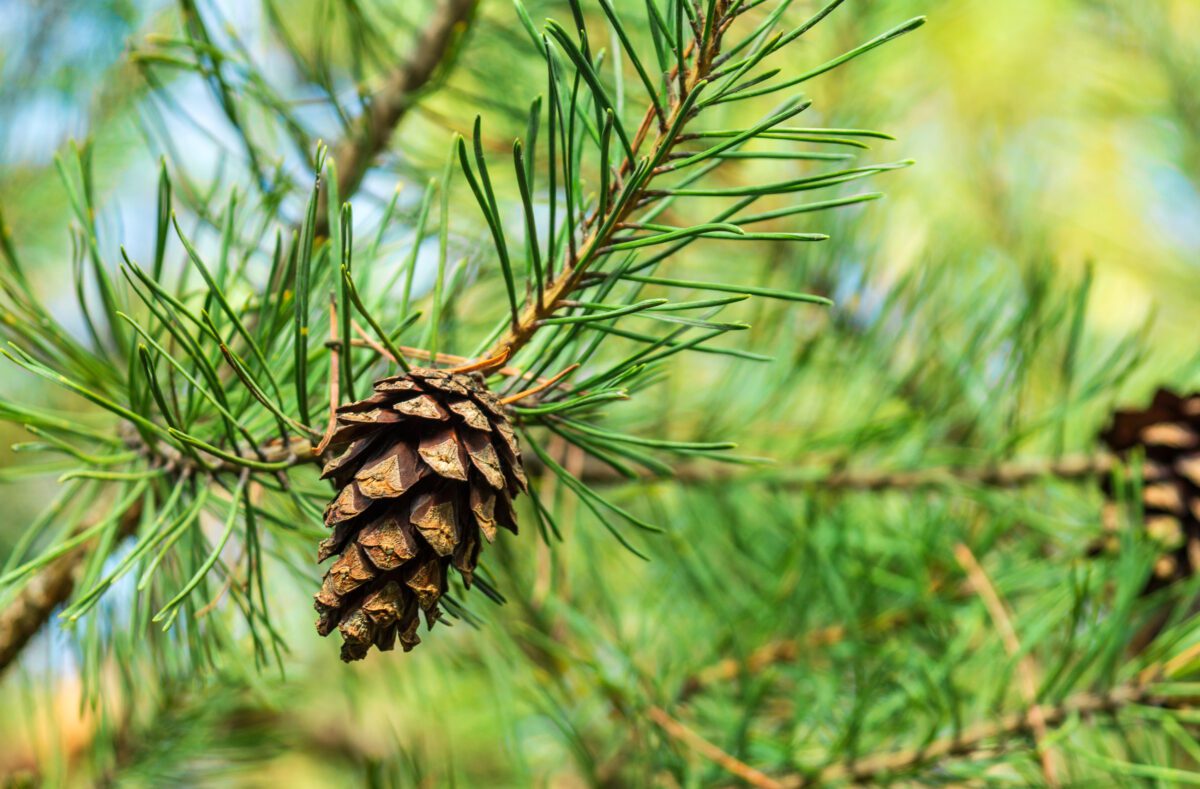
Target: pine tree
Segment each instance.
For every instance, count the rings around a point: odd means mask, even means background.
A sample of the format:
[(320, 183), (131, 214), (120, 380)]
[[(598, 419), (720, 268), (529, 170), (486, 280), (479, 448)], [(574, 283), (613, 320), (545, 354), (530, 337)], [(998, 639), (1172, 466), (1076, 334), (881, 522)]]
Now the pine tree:
[[(572, 757), (572, 775), (595, 785), (809, 785), (885, 781), (1086, 784), (1109, 777), (1194, 781), (1192, 575), (1148, 585), (1162, 552), (1148, 521), (1140, 450), (1099, 437), (1144, 350), (1140, 336), (1100, 349), (1086, 328), (1092, 269), (1075, 282), (1029, 262), (990, 299), (962, 297), (963, 282), (924, 268), (879, 291), (850, 262), (872, 257), (848, 216), (887, 210), (858, 185), (912, 165), (877, 154), (904, 144), (808, 94), (872, 62), (887, 71), (886, 45), (925, 23), (838, 0), (812, 6), (781, 0), (441, 0), (434, 4), (262, 0), (260, 11), (229, 19), (222, 3), (180, 0), (134, 39), (121, 66), (141, 87), (112, 100), (156, 185), (145, 217), (121, 227), (92, 142), (69, 145), (54, 161), (72, 213), (70, 289), (39, 275), (22, 224), (3, 224), (0, 284), (9, 374), (47, 385), (0, 401), (0, 416), (33, 436), (7, 474), (54, 481), (46, 508), (22, 529), (0, 576), (0, 667), (34, 669), (38, 634), (60, 630), (78, 663), (90, 744), (36, 766), (36, 780), (124, 785), (233, 780), (221, 771), (291, 753), (315, 755), (305, 781), (394, 784), (565, 780), (536, 748), (501, 760), (495, 744), (526, 735)], [(494, 733), (480, 754), (451, 744), (475, 727)], [(69, 289), (77, 322), (65, 320), (59, 302)], [(855, 42), (826, 57), (813, 54), (848, 36)], [(388, 738), (389, 722), (424, 739)], [(1193, 381), (1194, 361), (1168, 383)], [(986, 295), (989, 271), (969, 286)]]

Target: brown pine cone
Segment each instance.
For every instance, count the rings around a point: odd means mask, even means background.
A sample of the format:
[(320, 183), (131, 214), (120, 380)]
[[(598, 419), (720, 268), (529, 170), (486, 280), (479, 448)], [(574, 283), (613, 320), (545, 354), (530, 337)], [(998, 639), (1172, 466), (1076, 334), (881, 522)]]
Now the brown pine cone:
[[(1151, 591), (1200, 570), (1200, 392), (1185, 398), (1166, 389), (1160, 389), (1147, 409), (1115, 412), (1112, 423), (1101, 435), (1101, 439), (1122, 458), (1128, 458), (1133, 449), (1140, 447), (1144, 454), (1142, 500), (1146, 529), (1165, 547), (1147, 591)], [(1112, 482), (1107, 477), (1103, 482), (1106, 494), (1113, 497)]]
[(487, 389), (481, 375), (414, 368), (410, 373), (376, 381), (373, 396), (337, 409), (338, 427), (329, 445), (336, 456), (325, 465), (322, 478), (330, 478), (341, 491), (326, 509), (325, 523), (334, 533), (319, 545), (318, 562), (340, 555), (326, 572), (321, 591), (315, 594), (318, 632), (325, 637), (336, 627), (344, 637), (340, 656), (347, 662), (364, 658), (373, 643), (382, 651), (393, 649), (397, 636), (406, 652), (418, 643), (419, 614), (423, 611), (428, 628), (440, 617), (439, 601), (447, 589), (447, 571), (452, 566), (470, 586), (481, 547), (480, 534), (491, 543), (499, 526), (517, 532), (512, 498), (527, 487), (517, 440), (503, 403)]

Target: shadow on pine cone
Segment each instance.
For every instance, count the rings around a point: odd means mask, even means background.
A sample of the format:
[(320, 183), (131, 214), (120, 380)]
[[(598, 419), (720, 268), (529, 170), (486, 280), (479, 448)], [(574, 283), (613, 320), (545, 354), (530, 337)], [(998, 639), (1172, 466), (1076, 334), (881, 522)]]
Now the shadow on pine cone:
[(334, 533), (319, 545), (318, 562), (339, 554), (326, 573), (321, 590), (316, 594), (317, 630), (323, 637), (337, 628), (344, 638), (340, 656), (347, 662), (364, 658), (372, 645), (384, 651), (393, 649), (397, 638), (406, 652), (419, 643), (419, 616), (423, 613), (429, 629), (440, 617), (439, 601), (447, 590), (447, 571), (453, 566), (470, 586), (482, 543), (479, 535), (491, 542), (498, 526), (517, 532), (512, 498), (527, 487), (516, 437), (503, 403), (487, 389), (481, 375), (414, 368), (410, 373), (376, 381), (373, 396), (337, 409), (338, 426), (329, 446), (337, 454), (324, 468), (322, 478), (330, 478), (341, 491), (326, 509), (325, 523)]
[[(1144, 454), (1142, 499), (1146, 530), (1165, 547), (1145, 591), (1149, 593), (1196, 572), (1200, 567), (1200, 392), (1184, 398), (1166, 389), (1160, 389), (1147, 409), (1117, 411), (1110, 426), (1101, 435), (1101, 440), (1122, 459), (1128, 460), (1133, 450), (1141, 448)], [(1103, 482), (1104, 491), (1110, 502), (1106, 510), (1106, 525), (1115, 528), (1117, 517), (1112, 478), (1106, 477)]]

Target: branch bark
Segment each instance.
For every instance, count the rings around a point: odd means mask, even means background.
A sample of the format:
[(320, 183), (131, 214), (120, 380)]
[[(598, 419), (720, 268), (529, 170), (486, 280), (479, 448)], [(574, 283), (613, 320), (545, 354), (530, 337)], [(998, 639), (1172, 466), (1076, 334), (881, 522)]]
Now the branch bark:
[[(1028, 486), (1049, 478), (1071, 481), (1084, 480), (1111, 472), (1117, 460), (1108, 454), (1079, 454), (1056, 459), (1036, 458), (1016, 460), (1004, 463), (969, 466), (944, 466), (898, 471), (883, 469), (844, 469), (838, 470), (798, 467), (784, 472), (769, 468), (764, 471), (748, 471), (736, 466), (714, 463), (693, 463), (680, 466), (673, 476), (656, 477), (648, 475), (638, 480), (630, 480), (606, 465), (589, 462), (585, 467), (583, 481), (596, 484), (670, 480), (690, 485), (702, 485), (720, 482), (741, 483), (755, 482), (773, 485), (790, 490), (861, 491), (914, 490), (969, 485), (1007, 489)], [(539, 468), (534, 458), (525, 465), (534, 474)], [(1146, 468), (1144, 480), (1154, 480), (1154, 469)]]
[(785, 785), (732, 756), (702, 737), (658, 707), (650, 707), (647, 711), (648, 717), (670, 737), (682, 743), (690, 749), (718, 765), (751, 786), (761, 789), (784, 789)]
[[(55, 609), (69, 598), (74, 590), (77, 572), (92, 546), (86, 543), (50, 562), (21, 590), (15, 598), (0, 614), (0, 673), (4, 672), (33, 637), (49, 619)], [(140, 500), (122, 515), (118, 528), (119, 540), (133, 534), (141, 515), (141, 504)]]
[[(649, 179), (617, 207), (611, 199), (619, 193), (621, 180), (634, 172), (638, 163), (633, 159), (650, 139), (651, 160), (664, 160), (680, 140), (668, 130), (678, 121), (687, 122), (688, 94), (702, 87), (701, 83), (711, 75), (713, 61), (720, 54), (724, 26), (719, 26), (713, 35), (701, 44), (693, 65), (685, 70), (676, 65), (668, 74), (668, 84), (677, 82), (678, 87), (664, 119), (657, 114), (655, 103), (648, 107), (630, 145), (632, 155), (627, 154), (616, 171), (617, 177), (609, 187), (609, 213), (604, 212), (602, 203), (570, 230), (572, 240), (577, 229), (581, 237), (578, 247), (568, 242), (561, 270), (546, 282), (544, 290), (531, 297), (514, 317), (510, 327), (481, 358), (498, 360), (497, 367), (510, 360), (530, 341), (545, 319), (552, 317), (569, 295), (579, 287), (590, 266), (598, 259), (619, 227), (649, 193)], [(715, 17), (724, 20), (730, 0), (716, 0)], [(659, 117), (658, 132), (651, 141), (650, 132), (655, 126), (655, 119)], [(696, 45), (694, 41), (685, 51), (685, 58)]]
[[(338, 173), (338, 195), (344, 200), (357, 191), (367, 172), (386, 147), (394, 131), (414, 102), (416, 97), (430, 82), (443, 64), (455, 41), (466, 29), (478, 5), (478, 0), (440, 0), (409, 58), (389, 75), (385, 84), (372, 98), (369, 107), (356, 121), (353, 128), (332, 150)], [(318, 201), (316, 235), (328, 235), (328, 189), (322, 188)]]
[(812, 776), (791, 776), (781, 783), (790, 789), (820, 785), (837, 781), (868, 783), (914, 770), (952, 756), (966, 756), (981, 751), (987, 743), (1000, 742), (1032, 735), (1035, 729), (1035, 716), (1045, 727), (1057, 726), (1074, 716), (1113, 714), (1124, 707), (1134, 704), (1153, 704), (1166, 707), (1178, 706), (1177, 700), (1156, 698), (1147, 688), (1136, 684), (1117, 688), (1110, 692), (1101, 694), (1086, 692), (1068, 698), (1056, 705), (1041, 705), (1024, 712), (1011, 714), (994, 721), (971, 726), (956, 735), (936, 740), (922, 747), (872, 755), (847, 764), (833, 765)]
[(1057, 459), (1024, 459), (993, 465), (936, 467), (906, 471), (849, 470), (833, 472), (822, 478), (792, 480), (790, 484), (800, 487), (819, 487), (825, 489), (873, 490), (930, 488), (957, 485), (974, 485), (1002, 488), (1022, 487), (1050, 477), (1066, 480), (1084, 479), (1107, 473), (1114, 467), (1115, 459), (1109, 455), (1080, 454)]
[[(751, 785), (774, 789), (802, 789), (834, 783), (870, 784), (893, 780), (899, 776), (956, 756), (967, 757), (1017, 738), (1032, 737), (1040, 727), (1055, 727), (1077, 716), (1113, 715), (1129, 705), (1152, 705), (1168, 709), (1189, 706), (1195, 700), (1159, 696), (1149, 687), (1136, 681), (1104, 693), (1083, 692), (1067, 698), (1055, 705), (1035, 705), (1027, 710), (971, 726), (953, 735), (932, 741), (923, 746), (875, 754), (846, 763), (834, 764), (809, 774), (772, 777), (729, 756), (657, 708), (650, 708), (651, 718), (676, 739)], [(679, 728), (666, 728), (671, 724)]]

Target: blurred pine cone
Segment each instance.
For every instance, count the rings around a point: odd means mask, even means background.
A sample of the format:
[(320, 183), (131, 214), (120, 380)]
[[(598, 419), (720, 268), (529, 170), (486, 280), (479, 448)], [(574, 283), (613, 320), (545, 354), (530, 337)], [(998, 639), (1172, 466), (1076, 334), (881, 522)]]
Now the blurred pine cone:
[[(1124, 410), (1115, 412), (1112, 423), (1101, 435), (1101, 439), (1120, 457), (1127, 460), (1135, 448), (1142, 448), (1144, 457), (1142, 499), (1146, 528), (1154, 538), (1163, 544), (1164, 550), (1147, 591), (1151, 591), (1200, 570), (1200, 393), (1185, 397), (1160, 388), (1149, 407), (1141, 410)], [(1111, 478), (1105, 477), (1103, 484), (1106, 495), (1114, 499)], [(1115, 524), (1115, 504), (1110, 503), (1107, 512), (1111, 524)]]
[(315, 595), (319, 634), (326, 636), (336, 627), (344, 637), (340, 656), (347, 662), (364, 658), (372, 644), (385, 651), (393, 648), (397, 637), (406, 652), (418, 643), (419, 614), (423, 611), (428, 628), (440, 617), (439, 601), (446, 591), (448, 567), (455, 567), (469, 587), (481, 547), (480, 535), (492, 542), (498, 526), (517, 532), (512, 496), (527, 488), (518, 443), (503, 404), (486, 387), (481, 375), (414, 368), (410, 373), (376, 381), (373, 396), (337, 409), (338, 426), (329, 446), (337, 454), (324, 468), (322, 478), (330, 478), (341, 491), (326, 509), (325, 523), (334, 533), (319, 545), (318, 562), (339, 554), (326, 573), (321, 590)]

